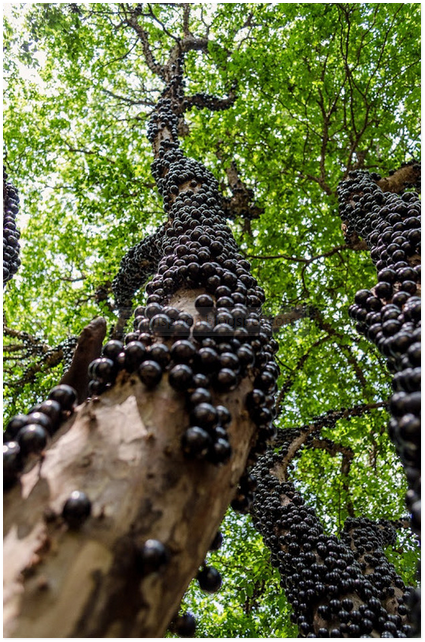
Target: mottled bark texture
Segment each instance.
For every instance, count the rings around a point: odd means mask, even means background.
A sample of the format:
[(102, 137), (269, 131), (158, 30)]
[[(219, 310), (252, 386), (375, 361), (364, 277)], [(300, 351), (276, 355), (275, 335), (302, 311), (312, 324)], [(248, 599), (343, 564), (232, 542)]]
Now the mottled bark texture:
[(382, 549), (388, 530), (365, 520), (350, 520), (341, 539), (325, 534), (323, 526), (312, 508), (306, 505), (293, 483), (289, 482), (287, 469), (297, 450), (313, 432), (308, 426), (301, 430), (281, 430), (280, 437), (281, 451), (277, 453), (270, 452), (260, 459), (253, 472), (258, 481), (252, 509), (253, 523), (270, 549), (272, 563), (281, 573), (281, 584), (293, 609), (292, 621), (298, 625), (300, 637), (356, 638), (365, 635), (369, 637), (407, 637), (413, 632), (406, 619), (407, 609), (405, 605), (409, 592), (386, 559)]
[[(108, 384), (97, 378), (89, 388), (93, 396), (80, 405), (76, 413), (55, 435), (42, 456), (29, 461), (18, 482), (5, 497), (5, 592), (5, 636), (15, 637), (163, 637), (187, 587), (203, 561), (246, 466), (271, 435), (277, 368), (272, 359), (278, 345), (273, 341), (271, 325), (260, 317), (264, 293), (250, 273), (224, 220), (217, 180), (199, 163), (185, 157), (178, 144), (178, 122), (185, 110), (182, 71), (184, 51), (206, 49), (205, 41), (189, 34), (171, 50), (169, 63), (162, 67), (153, 57), (146, 33), (133, 12), (127, 21), (140, 40), (148, 66), (168, 84), (147, 128), (155, 159), (152, 169), (169, 220), (154, 238), (155, 247), (149, 252), (159, 270), (147, 288), (147, 309), (140, 307), (134, 330), (115, 362), (107, 358), (98, 360), (108, 370)], [(214, 416), (219, 417), (217, 405), (225, 406), (223, 419), (208, 427), (208, 452), (183, 452), (182, 438), (193, 423), (193, 413), (201, 404), (189, 400), (195, 385), (195, 373), (209, 390)], [(123, 261), (114, 288), (118, 300), (128, 304), (146, 272), (144, 264)], [(72, 529), (62, 517), (63, 504), (74, 490), (85, 492), (92, 504), (91, 516), (77, 529)], [(104, 328), (99, 319), (81, 342), (68, 378), (83, 396), (86, 380), (74, 380), (86, 362), (85, 344), (92, 357)], [(175, 361), (148, 363), (149, 372), (159, 373), (160, 382), (148, 383), (141, 374), (145, 361), (127, 369), (132, 341), (142, 361), (158, 343)], [(179, 361), (171, 348), (182, 342), (177, 326), (195, 356), (190, 361), (191, 378), (181, 387), (170, 377)], [(194, 299), (205, 292), (216, 314), (229, 319), (229, 296), (236, 317), (246, 320), (247, 329), (218, 321), (209, 326)], [(146, 540), (155, 540), (165, 548), (167, 560), (155, 570), (146, 567), (142, 553)], [(254, 386), (264, 389), (249, 414), (246, 401)], [(210, 371), (202, 366), (201, 348), (217, 367)], [(217, 103), (217, 109), (232, 103), (234, 97)], [(93, 366), (90, 370), (95, 378), (100, 372)], [(135, 271), (125, 274), (129, 263)], [(221, 285), (228, 297), (217, 289)]]
[[(59, 432), (41, 462), (34, 462), (22, 476), (20, 484), (6, 494), (4, 505), (4, 636), (12, 637), (162, 637), (188, 584), (202, 562), (232, 497), (244, 468), (254, 429), (240, 401), (251, 386), (247, 380), (237, 392), (217, 397), (215, 401), (225, 403), (235, 419), (229, 429), (233, 452), (231, 460), (223, 466), (184, 459), (180, 444), (181, 437), (189, 422), (182, 395), (172, 391), (165, 378), (154, 392), (147, 391), (137, 376), (124, 374), (110, 392), (82, 404), (76, 414)], [(137, 548), (150, 538), (159, 539), (170, 551), (170, 561), (163, 571), (143, 578), (137, 567)], [(93, 502), (92, 515), (79, 531), (68, 530), (60, 516), (64, 502), (74, 489), (83, 489)]]

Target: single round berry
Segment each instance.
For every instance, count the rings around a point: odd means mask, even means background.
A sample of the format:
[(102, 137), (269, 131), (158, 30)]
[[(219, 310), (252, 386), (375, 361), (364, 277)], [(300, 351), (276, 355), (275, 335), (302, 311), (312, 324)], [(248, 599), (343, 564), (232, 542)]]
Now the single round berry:
[(111, 340), (104, 345), (102, 349), (102, 355), (107, 358), (115, 360), (118, 355), (123, 349), (124, 347), (122, 342), (117, 340)]
[(221, 368), (217, 373), (214, 378), (213, 384), (216, 389), (221, 392), (225, 392), (230, 391), (235, 389), (238, 381), (237, 376), (234, 371), (227, 368)]
[(190, 420), (193, 425), (199, 426), (207, 430), (212, 428), (216, 426), (218, 419), (218, 415), (217, 411), (215, 407), (209, 403), (204, 402), (195, 406), (192, 410), (190, 414)]
[(152, 573), (160, 571), (169, 561), (169, 553), (166, 547), (160, 541), (153, 539), (148, 539), (138, 551), (138, 565), (143, 575), (148, 575)]
[(222, 583), (222, 579), (220, 574), (215, 568), (206, 566), (198, 572), (197, 577), (201, 590), (209, 593), (213, 593), (217, 592), (220, 588)]
[(45, 428), (38, 424), (28, 424), (22, 428), (17, 435), (16, 439), (23, 455), (27, 455), (31, 453), (36, 454), (41, 453), (47, 444), (48, 434)]
[(87, 495), (83, 491), (74, 490), (64, 504), (62, 512), (62, 516), (64, 520), (70, 528), (75, 529), (79, 528), (88, 518), (90, 516), (92, 507), (91, 503)]
[(195, 633), (196, 627), (196, 621), (194, 616), (190, 613), (186, 613), (177, 617), (173, 623), (173, 631), (179, 636), (185, 638), (193, 637)]
[(167, 315), (163, 314), (158, 314), (151, 318), (150, 322), (149, 327), (152, 332), (161, 336), (171, 336), (171, 329), (172, 321)]
[(15, 481), (17, 476), (23, 467), (22, 456), (20, 447), (18, 443), (14, 441), (10, 441), (3, 445), (3, 483), (5, 488), (9, 488)]
[(202, 294), (197, 297), (194, 304), (198, 312), (202, 315), (208, 315), (212, 310), (214, 306), (214, 301), (212, 297), (206, 294)]
[(138, 373), (139, 377), (146, 387), (151, 388), (155, 387), (161, 381), (162, 375), (162, 369), (160, 365), (155, 361), (151, 360), (147, 360), (140, 364), (138, 369)]
[(211, 446), (208, 452), (208, 461), (217, 464), (221, 464), (227, 462), (231, 456), (232, 452), (232, 449), (227, 439), (218, 438)]
[(191, 395), (189, 401), (192, 406), (195, 406), (201, 403), (211, 403), (212, 399), (211, 393), (207, 389), (203, 388), (196, 388)]
[(135, 372), (142, 363), (146, 357), (146, 347), (142, 342), (138, 341), (130, 341), (125, 347), (125, 360), (124, 365), (125, 369), (129, 372)]
[(28, 424), (38, 424), (44, 428), (50, 434), (52, 430), (52, 422), (50, 418), (45, 414), (41, 412), (37, 411), (32, 411), (28, 416)]
[(48, 398), (58, 402), (60, 404), (62, 411), (69, 411), (73, 410), (73, 408), (77, 401), (77, 394), (75, 390), (70, 386), (65, 384), (60, 384), (52, 389), (49, 394)]
[(155, 361), (163, 368), (167, 366), (170, 361), (171, 357), (170, 356), (170, 352), (168, 348), (165, 344), (160, 343), (156, 343), (148, 348), (147, 355), (148, 359)]
[(178, 391), (184, 391), (191, 387), (192, 383), (193, 375), (193, 371), (188, 365), (184, 364), (177, 364), (169, 373), (169, 383), (171, 387)]
[(98, 381), (104, 384), (109, 383), (113, 383), (116, 377), (117, 372), (115, 364), (113, 360), (105, 357), (97, 359), (94, 363), (96, 363), (92, 369), (94, 378)]
[(206, 456), (211, 445), (212, 441), (210, 435), (202, 428), (197, 426), (193, 426), (186, 430), (182, 438), (182, 447), (184, 454), (190, 458), (202, 459)]
[(170, 352), (172, 360), (176, 363), (185, 363), (187, 364), (191, 362), (196, 353), (196, 349), (192, 342), (185, 340), (179, 340), (174, 343), (172, 347)]
[(28, 416), (23, 414), (19, 414), (12, 417), (7, 424), (5, 432), (3, 436), (4, 441), (12, 441), (17, 435), (22, 427), (29, 424)]
[(218, 415), (218, 421), (220, 425), (225, 426), (231, 423), (231, 415), (229, 411), (225, 406), (221, 405), (220, 405), (216, 407), (216, 408)]

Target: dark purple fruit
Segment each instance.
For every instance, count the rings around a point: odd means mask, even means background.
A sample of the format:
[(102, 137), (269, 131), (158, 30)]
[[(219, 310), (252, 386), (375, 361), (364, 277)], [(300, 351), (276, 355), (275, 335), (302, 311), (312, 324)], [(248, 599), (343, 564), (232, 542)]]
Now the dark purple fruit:
[(166, 547), (160, 541), (153, 539), (149, 539), (145, 543), (139, 550), (138, 559), (138, 565), (143, 575), (148, 575), (152, 573), (160, 571), (165, 566), (169, 560), (169, 553)]
[(52, 422), (50, 418), (45, 414), (41, 412), (37, 411), (32, 411), (28, 416), (28, 424), (37, 424), (43, 427), (50, 434), (52, 430)]
[(206, 294), (202, 294), (197, 297), (194, 304), (198, 312), (202, 315), (208, 315), (214, 307), (214, 301), (212, 297)]
[(192, 406), (195, 406), (202, 403), (211, 403), (212, 399), (210, 392), (204, 388), (196, 388), (191, 395), (189, 401)]
[(207, 432), (202, 428), (197, 426), (193, 426), (186, 430), (182, 438), (182, 447), (184, 454), (190, 458), (202, 459), (206, 456), (211, 445), (211, 438)]
[(27, 455), (31, 453), (38, 454), (42, 452), (47, 443), (48, 434), (45, 428), (38, 424), (29, 424), (20, 429), (16, 439), (23, 455)]
[(225, 392), (230, 391), (235, 389), (238, 381), (237, 376), (234, 371), (227, 368), (221, 368), (215, 376), (213, 382), (215, 389), (221, 392)]
[(162, 369), (160, 365), (155, 361), (150, 360), (146, 360), (139, 366), (138, 370), (138, 374), (142, 382), (146, 387), (151, 388), (155, 387), (161, 381), (162, 375)]
[(64, 520), (70, 528), (74, 529), (78, 528), (87, 520), (91, 513), (91, 503), (85, 492), (74, 490), (64, 504), (62, 512), (62, 516)]
[(156, 361), (163, 369), (167, 366), (170, 361), (170, 352), (168, 348), (165, 344), (160, 343), (156, 343), (149, 347), (147, 353), (147, 357), (151, 360)]
[(188, 638), (194, 636), (196, 628), (196, 621), (194, 616), (189, 613), (185, 613), (174, 620), (172, 629), (179, 637)]
[(193, 425), (199, 426), (208, 430), (216, 426), (218, 419), (218, 415), (217, 411), (215, 407), (209, 403), (200, 403), (193, 408), (190, 414), (190, 420)]
[(124, 367), (128, 372), (132, 372), (136, 371), (146, 357), (146, 348), (144, 344), (139, 341), (132, 341), (126, 345), (125, 350), (125, 358)]
[(218, 415), (218, 421), (221, 426), (225, 426), (229, 424), (231, 421), (231, 415), (229, 411), (225, 406), (220, 405), (216, 407), (216, 408)]
[(95, 363), (96, 364), (93, 369), (93, 374), (95, 379), (100, 382), (104, 384), (109, 383), (113, 383), (116, 377), (117, 371), (115, 364), (113, 360), (105, 357), (103, 357), (96, 360)]
[(51, 432), (55, 431), (58, 427), (60, 423), (61, 415), (61, 408), (60, 404), (56, 401), (49, 399), (42, 402), (33, 408), (34, 413), (36, 411), (42, 413), (50, 418), (51, 422)]
[(208, 377), (205, 374), (201, 373), (197, 373), (193, 375), (193, 386), (196, 388), (206, 388), (208, 387), (210, 382)]
[(60, 404), (62, 411), (71, 411), (76, 403), (77, 401), (77, 394), (75, 390), (70, 386), (65, 384), (60, 384), (52, 389), (49, 394), (48, 398), (58, 402)]
[(209, 450), (208, 455), (208, 461), (216, 464), (223, 463), (227, 462), (231, 456), (232, 450), (231, 446), (227, 439), (219, 438), (212, 444)]
[(255, 388), (258, 388), (263, 391), (267, 393), (272, 393), (274, 390), (276, 385), (275, 378), (272, 374), (266, 371), (263, 371), (258, 375), (254, 381)]
[(201, 590), (209, 593), (213, 593), (217, 592), (220, 588), (222, 583), (222, 579), (220, 574), (215, 568), (206, 566), (198, 572), (197, 577)]
[(190, 327), (187, 323), (180, 319), (179, 319), (172, 323), (171, 328), (171, 335), (174, 337), (178, 337), (183, 339), (187, 339), (190, 335)]
[(175, 363), (185, 363), (187, 364), (191, 362), (196, 353), (196, 349), (192, 342), (185, 340), (179, 340), (174, 343), (171, 349), (171, 357)]
[(170, 371), (169, 376), (169, 383), (171, 387), (178, 391), (185, 391), (192, 386), (193, 373), (192, 369), (188, 365), (184, 364), (178, 364)]
[(212, 373), (218, 370), (220, 365), (219, 358), (217, 351), (209, 347), (202, 347), (199, 351), (196, 356), (196, 367), (199, 371), (208, 373)]
[(6, 426), (6, 430), (3, 436), (4, 441), (12, 441), (16, 436), (22, 427), (28, 424), (28, 419), (27, 415), (21, 414), (12, 417), (9, 421)]
[(167, 315), (163, 314), (158, 314), (151, 318), (149, 326), (150, 330), (156, 334), (160, 336), (169, 336), (171, 333), (171, 327), (172, 321)]
[(115, 360), (118, 355), (123, 349), (124, 347), (122, 342), (117, 340), (111, 340), (104, 345), (102, 349), (102, 356), (110, 359)]
[(5, 488), (9, 488), (15, 481), (17, 476), (22, 469), (23, 465), (20, 446), (16, 441), (11, 441), (3, 444), (3, 483)]

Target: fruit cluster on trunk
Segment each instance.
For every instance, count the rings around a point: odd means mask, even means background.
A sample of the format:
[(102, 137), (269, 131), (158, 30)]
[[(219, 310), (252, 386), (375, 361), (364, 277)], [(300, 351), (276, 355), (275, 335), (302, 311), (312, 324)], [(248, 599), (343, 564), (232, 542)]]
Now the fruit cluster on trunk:
[(20, 265), (20, 257), (19, 259), (20, 247), (19, 243), (20, 233), (16, 226), (16, 218), (19, 211), (19, 197), (16, 188), (9, 182), (5, 171), (3, 168), (3, 286), (15, 275)]
[[(412, 628), (406, 621), (406, 601), (410, 598), (410, 593), (388, 563), (384, 563), (381, 550), (382, 540), (377, 539), (375, 530), (365, 527), (356, 540), (357, 548), (352, 547), (350, 538), (355, 522), (347, 522), (347, 533), (340, 538), (326, 535), (322, 526), (313, 509), (308, 507), (292, 483), (287, 480), (285, 459), (293, 443), (300, 437), (300, 431), (289, 430), (282, 431), (280, 438), (281, 447), (278, 453), (269, 452), (260, 459), (253, 471), (258, 483), (252, 509), (253, 523), (264, 539), (271, 552), (271, 562), (281, 573), (281, 584), (293, 609), (292, 620), (298, 625), (301, 637), (322, 637), (345, 638), (365, 636), (378, 637), (409, 637), (412, 633)], [(374, 574), (369, 576), (365, 560), (371, 565), (376, 562), (380, 567), (374, 566)], [(389, 595), (393, 598), (390, 604)]]

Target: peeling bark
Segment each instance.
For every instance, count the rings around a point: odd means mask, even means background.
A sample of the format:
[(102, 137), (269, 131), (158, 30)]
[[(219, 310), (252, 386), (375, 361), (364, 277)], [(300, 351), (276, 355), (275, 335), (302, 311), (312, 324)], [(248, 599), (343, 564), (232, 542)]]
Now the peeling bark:
[[(182, 396), (169, 387), (166, 376), (154, 391), (148, 391), (136, 376), (122, 373), (114, 387), (101, 397), (86, 401), (56, 435), (41, 463), (35, 462), (23, 473), (20, 483), (5, 496), (4, 539), (4, 635), (8, 637), (163, 637), (168, 624), (178, 608), (182, 595), (201, 564), (235, 491), (244, 467), (255, 429), (244, 407), (245, 395), (253, 386), (246, 377), (237, 391), (215, 396), (214, 402), (226, 404), (234, 418), (228, 430), (233, 452), (231, 460), (222, 466), (185, 459), (179, 442), (189, 422)], [(150, 538), (159, 539), (170, 550), (170, 561), (163, 572), (142, 577), (137, 569), (136, 549)], [(84, 489), (92, 502), (92, 515), (78, 532), (69, 530), (60, 516), (64, 502), (74, 489)]]

